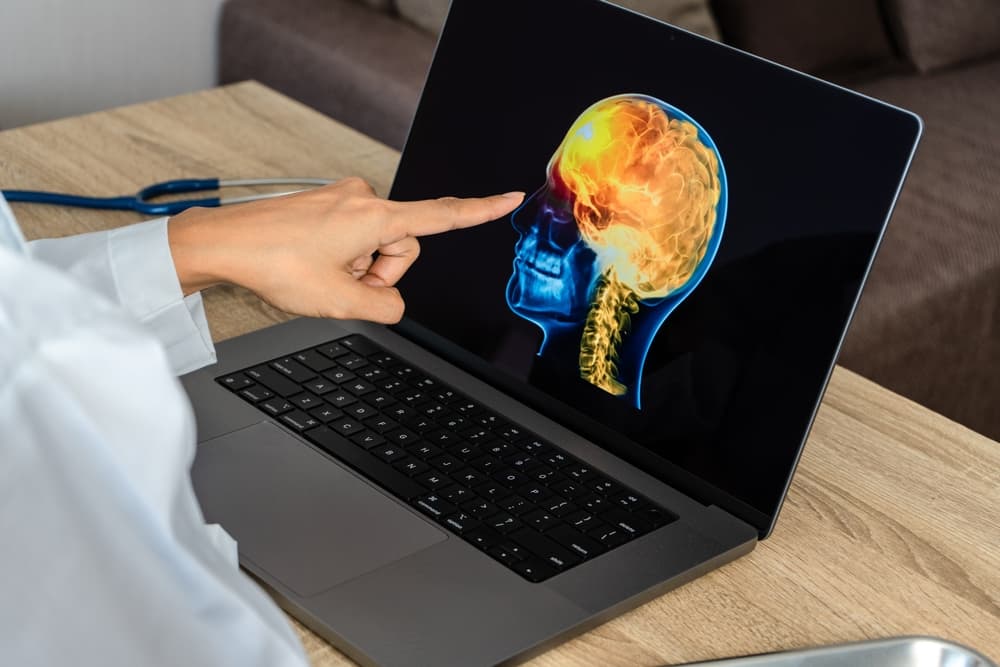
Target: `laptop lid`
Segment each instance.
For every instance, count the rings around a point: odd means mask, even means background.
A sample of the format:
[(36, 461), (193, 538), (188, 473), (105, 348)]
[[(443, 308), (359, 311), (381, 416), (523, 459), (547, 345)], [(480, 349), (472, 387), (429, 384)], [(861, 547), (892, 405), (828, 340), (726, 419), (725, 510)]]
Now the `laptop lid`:
[(721, 506), (768, 534), (774, 522), (922, 128), (915, 115), (598, 0), (454, 0), (390, 194), (398, 200), (525, 190), (529, 198), (511, 217), (484, 226), (422, 240), (422, 256), (401, 284), (408, 314), (397, 330), (702, 502)]

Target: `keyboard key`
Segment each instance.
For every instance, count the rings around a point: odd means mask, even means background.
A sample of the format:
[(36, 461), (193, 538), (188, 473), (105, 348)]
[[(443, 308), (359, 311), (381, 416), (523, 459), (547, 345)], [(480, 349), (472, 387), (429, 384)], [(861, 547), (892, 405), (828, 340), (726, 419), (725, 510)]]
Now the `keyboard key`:
[(525, 437), (525, 431), (519, 427), (508, 425), (501, 428), (493, 428), (494, 432), (501, 438), (506, 441), (513, 443), (517, 443)]
[(565, 467), (573, 463), (573, 459), (561, 452), (553, 451), (542, 456), (541, 459), (547, 464), (557, 469)]
[(590, 494), (574, 500), (581, 509), (594, 514), (598, 514), (612, 508), (611, 503), (606, 499), (596, 494)]
[(639, 516), (621, 509), (614, 509), (600, 515), (603, 520), (612, 525), (624, 529), (632, 538), (645, 533), (652, 529), (652, 524)]
[(509, 423), (498, 415), (489, 411), (484, 410), (475, 415), (474, 421), (484, 426), (490, 430), (497, 430), (509, 427)]
[(399, 400), (410, 407), (417, 407), (430, 401), (429, 397), (421, 390), (412, 388), (396, 395)]
[(305, 389), (319, 395), (327, 394), (337, 389), (337, 385), (331, 381), (325, 378), (316, 378), (304, 384)]
[(258, 407), (273, 416), (279, 416), (294, 409), (294, 406), (289, 401), (282, 399), (274, 398), (261, 403)]
[(477, 446), (466, 443), (463, 441), (458, 445), (453, 447), (449, 450), (453, 455), (462, 460), (467, 462), (481, 456), (482, 452)]
[(438, 495), (434, 494), (429, 494), (417, 499), (415, 504), (418, 508), (433, 518), (440, 518), (452, 514), (456, 510), (455, 506), (445, 500)]
[(329, 427), (336, 432), (343, 436), (349, 436), (365, 429), (360, 423), (352, 419), (346, 417), (331, 423), (330, 422)]
[(488, 481), (488, 478), (480, 472), (470, 468), (465, 468), (452, 473), (452, 478), (459, 483), (469, 487), (474, 487), (484, 482)]
[(510, 543), (504, 543), (492, 547), (487, 550), (488, 554), (508, 566), (511, 566), (521, 560), (524, 558), (519, 554), (523, 553), (523, 549), (519, 549), (515, 552), (505, 545)]
[(336, 367), (325, 372), (323, 374), (326, 378), (339, 385), (349, 382), (356, 379), (356, 375), (348, 370), (340, 367)]
[(475, 491), (480, 495), (491, 500), (491, 501), (496, 502), (511, 495), (510, 491), (504, 487), (492, 481), (488, 481), (475, 487)]
[(387, 371), (381, 368), (374, 366), (368, 366), (357, 372), (358, 377), (368, 382), (374, 383), (390, 376)]
[(468, 489), (457, 485), (453, 485), (443, 491), (442, 494), (449, 502), (458, 505), (475, 500), (475, 495)]
[(646, 505), (646, 501), (634, 494), (627, 493), (623, 493), (612, 497), (610, 501), (621, 507), (628, 510), (637, 509)]
[(577, 463), (566, 467), (562, 469), (562, 473), (577, 481), (584, 482), (597, 474), (592, 468), (586, 465)]
[(468, 418), (474, 416), (483, 410), (482, 406), (475, 402), (469, 400), (465, 400), (460, 402), (455, 402), (451, 407), (456, 410), (464, 416)]
[(467, 512), (478, 518), (490, 517), (500, 512), (497, 506), (481, 498), (477, 498), (473, 500), (465, 502), (462, 507)]
[(519, 491), (520, 496), (521, 495), (532, 502), (539, 503), (553, 496), (552, 492), (535, 482), (532, 482), (522, 487)]
[(253, 385), (244, 389), (239, 392), (240, 396), (251, 402), (256, 403), (274, 397), (274, 393), (267, 389), (259, 385)]
[(512, 569), (530, 582), (537, 583), (549, 578), (558, 572), (555, 568), (538, 558), (532, 558), (519, 561), (512, 565)]
[(500, 500), (498, 504), (502, 509), (516, 516), (519, 516), (531, 510), (535, 509), (535, 505), (516, 495)]
[(324, 423), (328, 423), (337, 419), (343, 417), (344, 413), (338, 409), (328, 405), (324, 405), (310, 411), (310, 415)]
[(624, 490), (623, 486), (607, 478), (599, 477), (591, 479), (584, 483), (584, 486), (597, 493), (606, 496), (615, 495)]
[(391, 372), (403, 381), (407, 381), (411, 376), (419, 374), (413, 367), (404, 364), (400, 366), (393, 368)]
[(410, 447), (409, 452), (414, 456), (423, 460), (427, 461), (441, 454), (442, 450), (434, 445), (420, 441), (414, 441), (415, 444)]
[(505, 469), (492, 474), (493, 479), (502, 485), (508, 488), (514, 488), (519, 487), (529, 482), (528, 478), (519, 472), (509, 469)]
[(403, 449), (397, 445), (386, 443), (377, 446), (371, 449), (370, 452), (387, 463), (392, 463), (407, 457), (407, 455)]
[(408, 386), (406, 385), (399, 379), (394, 377), (384, 378), (374, 383), (378, 389), (389, 394), (394, 395), (408, 389)]
[(548, 499), (542, 503), (543, 509), (548, 513), (558, 517), (563, 517), (578, 510), (576, 506), (568, 501), (557, 496)]
[(497, 459), (489, 456), (482, 456), (469, 462), (470, 466), (486, 474), (490, 474), (498, 469), (501, 465)]
[(394, 467), (401, 472), (411, 477), (429, 471), (430, 467), (422, 461), (412, 458), (406, 458), (395, 463)]
[(396, 402), (396, 399), (391, 396), (380, 391), (376, 391), (376, 392), (366, 395), (365, 400), (374, 407), (379, 409), (383, 409), (387, 406), (391, 405)]
[(383, 368), (390, 369), (403, 363), (398, 358), (387, 352), (381, 352), (373, 355), (368, 355), (371, 362)]
[(552, 446), (540, 439), (531, 437), (529, 434), (526, 438), (517, 443), (518, 447), (527, 453), (540, 458), (552, 451)]
[(360, 402), (349, 406), (345, 410), (346, 414), (358, 420), (363, 420), (378, 415), (378, 411), (374, 408), (364, 403)]
[(429, 460), (430, 465), (431, 465), (438, 470), (445, 473), (450, 473), (451, 471), (460, 469), (462, 464), (458, 459), (448, 454), (444, 454)]
[(485, 550), (503, 541), (503, 537), (495, 531), (486, 527), (481, 526), (469, 532), (464, 536), (466, 540), (475, 547), (480, 549)]
[(409, 446), (418, 441), (418, 436), (407, 429), (399, 428), (385, 434), (386, 439), (401, 446)]
[(509, 540), (518, 544), (553, 568), (560, 571), (580, 562), (580, 557), (547, 537), (529, 528), (523, 528), (510, 534)]
[(332, 359), (314, 350), (308, 350), (292, 355), (292, 358), (316, 373), (320, 373), (336, 366)]
[(523, 515), (522, 519), (525, 523), (539, 531), (544, 532), (559, 523), (559, 519), (555, 516), (546, 512), (545, 510), (536, 510), (527, 514)]
[(476, 521), (472, 516), (464, 512), (457, 512), (444, 519), (443, 523), (460, 534), (464, 533), (480, 526), (480, 522)]
[(255, 384), (255, 380), (242, 373), (236, 373), (231, 375), (225, 376), (219, 379), (220, 384), (233, 391), (237, 391), (251, 386)]
[(297, 431), (301, 432), (321, 425), (320, 421), (300, 410), (294, 410), (281, 415), (280, 420), (285, 424), (290, 426)]
[(439, 429), (428, 433), (425, 437), (426, 440), (433, 443), (446, 448), (453, 444), (460, 442), (460, 438), (453, 432), (445, 429)]
[(588, 490), (583, 487), (583, 485), (569, 480), (553, 484), (552, 489), (560, 495), (566, 498), (571, 499), (589, 495)]
[(350, 350), (336, 343), (330, 343), (314, 348), (314, 350), (331, 359), (335, 359), (348, 354)]
[(418, 414), (412, 417), (400, 419), (402, 423), (415, 432), (422, 434), (429, 432), (437, 428), (437, 425), (431, 420), (418, 413)]
[(520, 528), (522, 524), (519, 519), (505, 512), (499, 512), (484, 519), (484, 524), (502, 534), (505, 534)]
[(338, 390), (324, 395), (324, 400), (332, 405), (342, 409), (356, 402), (357, 400), (353, 395), (342, 390)]
[(401, 404), (392, 406), (385, 413), (390, 417), (398, 421), (414, 417), (419, 416), (417, 412), (410, 407)]
[(446, 408), (441, 404), (432, 401), (419, 406), (418, 410), (426, 417), (433, 419), (437, 419), (445, 413)]
[(246, 374), (260, 384), (265, 386), (279, 396), (287, 397), (292, 396), (302, 391), (300, 385), (266, 365), (262, 365), (246, 370)]
[(289, 399), (292, 403), (303, 410), (311, 410), (324, 405), (322, 399), (308, 392), (303, 392), (294, 396)]
[(458, 393), (451, 389), (439, 386), (429, 391), (432, 398), (443, 404), (447, 405), (462, 398)]
[(337, 342), (344, 347), (359, 355), (370, 355), (379, 354), (385, 352), (379, 346), (359, 334), (355, 334), (338, 340)]
[(348, 355), (338, 358), (337, 361), (340, 366), (350, 371), (354, 372), (368, 365), (368, 362), (362, 357), (355, 354), (348, 354)]
[(546, 535), (581, 558), (588, 559), (605, 552), (607, 548), (599, 542), (564, 524), (560, 524), (548, 531)]
[(345, 390), (358, 397), (362, 397), (369, 393), (375, 391), (375, 386), (369, 382), (359, 379), (343, 384), (342, 386)]
[(370, 450), (375, 447), (386, 444), (385, 439), (380, 435), (368, 430), (365, 430), (350, 436), (351, 441), (360, 446)]
[(506, 442), (496, 440), (487, 444), (481, 445), (485, 452), (497, 458), (507, 460), (505, 459), (519, 453), (512, 445)]
[(307, 432), (306, 436), (325, 450), (357, 470), (402, 499), (409, 500), (425, 492), (421, 486), (409, 478), (388, 466), (361, 448), (352, 443), (327, 427), (320, 427)]
[(453, 415), (439, 420), (439, 423), (446, 428), (456, 432), (468, 425), (468, 421), (463, 417)]
[(451, 479), (441, 473), (434, 470), (429, 471), (415, 476), (416, 481), (417, 481), (427, 488), (433, 490), (439, 489), (451, 484)]
[(399, 425), (392, 420), (386, 417), (377, 417), (369, 420), (365, 423), (369, 428), (379, 433), (384, 433), (396, 429)]
[(587, 535), (601, 543), (605, 547), (610, 549), (620, 545), (628, 541), (629, 537), (627, 533), (621, 528), (604, 524), (604, 526), (589, 531)]
[(541, 466), (528, 471), (527, 476), (545, 486), (552, 486), (567, 479), (566, 477), (559, 472), (547, 466)]
[(565, 516), (565, 521), (581, 532), (588, 532), (603, 525), (605, 525), (593, 515), (584, 511), (579, 511)]
[(291, 357), (287, 357), (270, 363), (270, 366), (295, 382), (302, 384), (316, 377), (316, 373), (296, 361)]
[(513, 455), (509, 456), (504, 460), (513, 468), (523, 472), (531, 470), (538, 467), (540, 464), (532, 457), (518, 451)]

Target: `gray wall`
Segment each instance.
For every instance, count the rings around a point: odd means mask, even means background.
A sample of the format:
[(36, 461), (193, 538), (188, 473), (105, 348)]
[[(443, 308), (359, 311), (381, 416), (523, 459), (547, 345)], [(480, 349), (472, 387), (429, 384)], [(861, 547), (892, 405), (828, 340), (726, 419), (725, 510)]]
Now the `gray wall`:
[(127, 104), (209, 87), (215, 84), (217, 25), (221, 0), (0, 0), (0, 129)]

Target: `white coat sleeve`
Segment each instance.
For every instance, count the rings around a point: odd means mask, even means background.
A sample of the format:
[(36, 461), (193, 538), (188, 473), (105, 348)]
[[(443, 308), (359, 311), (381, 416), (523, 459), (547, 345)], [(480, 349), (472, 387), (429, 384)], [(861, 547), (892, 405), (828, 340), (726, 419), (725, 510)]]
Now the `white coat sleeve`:
[[(79, 284), (77, 275), (67, 276), (0, 243), (0, 556), (0, 664), (27, 667), (70, 664), (85, 667), (117, 665), (213, 667), (305, 667), (306, 658), (285, 617), (265, 593), (216, 547), (193, 494), (189, 471), (195, 452), (194, 416), (161, 344), (119, 306)], [(147, 326), (177, 305), (154, 298), (144, 308)], [(125, 286), (125, 299), (134, 307), (147, 297), (129, 293)], [(91, 255), (98, 268), (88, 275), (98, 276), (107, 266)], [(117, 267), (113, 241), (106, 260)]]
[(71, 275), (76, 281), (121, 306), (158, 339), (165, 350), (173, 372), (179, 375), (215, 362), (215, 354), (200, 293), (184, 297), (176, 273), (167, 238), (167, 217), (115, 229), (53, 239), (39, 239), (27, 244), (28, 252), (32, 257)]

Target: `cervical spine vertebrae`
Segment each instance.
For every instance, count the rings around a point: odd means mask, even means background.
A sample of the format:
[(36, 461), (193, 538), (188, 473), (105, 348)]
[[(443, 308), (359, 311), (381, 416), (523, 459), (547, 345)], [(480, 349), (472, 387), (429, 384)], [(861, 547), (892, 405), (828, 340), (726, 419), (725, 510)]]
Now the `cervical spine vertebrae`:
[(579, 365), (581, 378), (616, 396), (624, 395), (629, 389), (617, 379), (618, 348), (629, 327), (630, 317), (638, 312), (639, 306), (635, 293), (618, 279), (615, 269), (611, 268), (599, 278), (591, 306), (586, 319), (580, 346)]

